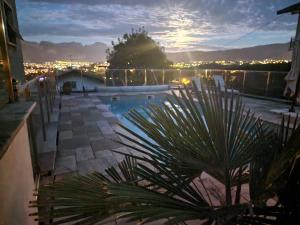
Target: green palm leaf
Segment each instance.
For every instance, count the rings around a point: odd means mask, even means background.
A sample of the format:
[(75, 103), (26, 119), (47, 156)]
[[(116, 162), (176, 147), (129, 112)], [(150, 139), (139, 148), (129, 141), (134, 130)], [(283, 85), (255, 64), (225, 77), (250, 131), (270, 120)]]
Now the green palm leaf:
[[(127, 118), (147, 135), (148, 139), (122, 125), (123, 131), (118, 134), (129, 141), (123, 144), (138, 154), (126, 155), (125, 161), (119, 164), (117, 168), (110, 167), (106, 171), (106, 175), (98, 173), (77, 177), (52, 185), (43, 187), (39, 190), (38, 199), (32, 206), (40, 208), (39, 219), (56, 218), (55, 225), (68, 221), (77, 221), (81, 224), (93, 224), (116, 215), (120, 215), (132, 221), (146, 222), (155, 221), (166, 224), (176, 224), (191, 220), (198, 220), (210, 224), (223, 224), (228, 223), (246, 210), (248, 206), (241, 204), (236, 199), (236, 205), (232, 205), (232, 190), (234, 186), (240, 187), (243, 183), (248, 181), (249, 166), (257, 154), (257, 149), (264, 147), (268, 133), (261, 122), (253, 117), (250, 112), (246, 112), (240, 97), (227, 92), (221, 93), (218, 88), (202, 86), (202, 90), (209, 90), (202, 93), (196, 92), (195, 98), (188, 89), (180, 91), (181, 97), (174, 95), (163, 106), (152, 105), (143, 109), (150, 119), (145, 118), (143, 114), (135, 110), (129, 111)], [(224, 184), (226, 201), (224, 205), (214, 202), (210, 195), (209, 187), (202, 180), (201, 176), (204, 172)]]

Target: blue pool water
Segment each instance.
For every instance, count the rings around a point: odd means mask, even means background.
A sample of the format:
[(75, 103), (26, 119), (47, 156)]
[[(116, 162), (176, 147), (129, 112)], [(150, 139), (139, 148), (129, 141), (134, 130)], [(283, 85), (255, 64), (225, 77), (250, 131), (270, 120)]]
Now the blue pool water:
[(108, 105), (109, 108), (111, 112), (113, 112), (116, 116), (121, 122), (124, 125), (133, 131), (137, 132), (140, 136), (146, 137), (146, 135), (133, 124), (125, 118), (126, 113), (131, 109), (135, 109), (140, 112), (147, 118), (147, 116), (143, 111), (141, 108), (146, 106), (150, 104), (161, 104), (166, 100), (167, 94), (157, 94), (155, 95), (143, 95), (121, 96), (115, 96), (114, 99), (110, 96), (106, 97), (102, 97), (100, 98), (104, 104)]

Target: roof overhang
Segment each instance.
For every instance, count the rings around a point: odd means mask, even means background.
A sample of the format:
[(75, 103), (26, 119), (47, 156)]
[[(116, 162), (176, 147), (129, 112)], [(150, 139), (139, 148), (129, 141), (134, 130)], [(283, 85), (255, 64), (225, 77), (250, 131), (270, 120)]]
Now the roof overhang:
[(287, 7), (278, 11), (277, 10), (277, 15), (283, 14), (285, 13), (289, 13), (293, 14), (300, 13), (300, 2), (298, 3), (297, 3), (293, 5)]

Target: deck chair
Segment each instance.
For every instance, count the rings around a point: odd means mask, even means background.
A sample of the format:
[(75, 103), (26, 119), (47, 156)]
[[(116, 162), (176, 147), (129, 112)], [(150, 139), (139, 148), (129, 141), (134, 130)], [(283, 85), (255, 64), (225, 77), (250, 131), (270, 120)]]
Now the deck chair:
[[(226, 85), (222, 75), (213, 75), (213, 78), (216, 86), (219, 87), (220, 85), (220, 90), (223, 92), (225, 92), (225, 87)], [(240, 93), (239, 92), (238, 90), (234, 89), (227, 88), (227, 90), (229, 93), (232, 92), (236, 94)]]
[(196, 90), (197, 90), (201, 92), (202, 92), (201, 82), (201, 78), (199, 77), (194, 77), (190, 80), (193, 81), (193, 87), (195, 84)]

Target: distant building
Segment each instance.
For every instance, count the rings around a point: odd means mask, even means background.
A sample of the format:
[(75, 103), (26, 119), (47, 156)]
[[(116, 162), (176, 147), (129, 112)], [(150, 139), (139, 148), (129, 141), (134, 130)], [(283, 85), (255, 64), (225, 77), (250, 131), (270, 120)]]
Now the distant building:
[(0, 107), (10, 100), (12, 102), (14, 98), (13, 94), (12, 79), (14, 79), (20, 83), (24, 83), (24, 73), (23, 60), (20, 42), (22, 38), (19, 32), (15, 1), (16, 0), (0, 0), (0, 64)]
[(82, 92), (84, 87), (85, 92), (86, 91), (96, 91), (99, 87), (104, 85), (104, 82), (103, 77), (98, 77), (95, 75), (90, 74), (79, 70), (72, 70), (64, 72), (61, 73), (57, 73), (57, 86), (62, 90), (64, 83), (68, 82), (71, 84), (73, 93), (74, 92)]

